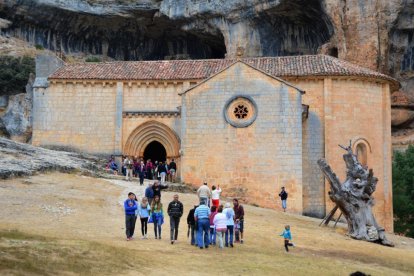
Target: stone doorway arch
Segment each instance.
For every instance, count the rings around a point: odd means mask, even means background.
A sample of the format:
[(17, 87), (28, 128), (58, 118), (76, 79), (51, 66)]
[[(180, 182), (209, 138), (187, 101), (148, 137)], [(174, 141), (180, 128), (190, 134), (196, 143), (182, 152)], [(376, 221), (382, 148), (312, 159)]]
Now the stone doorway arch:
[(143, 158), (145, 150), (149, 144), (155, 141), (161, 144), (165, 148), (166, 154), (167, 159), (175, 158), (179, 158), (180, 140), (177, 134), (170, 128), (164, 124), (156, 121), (148, 121), (138, 126), (129, 136), (125, 144), (123, 151), (125, 155), (136, 156)]

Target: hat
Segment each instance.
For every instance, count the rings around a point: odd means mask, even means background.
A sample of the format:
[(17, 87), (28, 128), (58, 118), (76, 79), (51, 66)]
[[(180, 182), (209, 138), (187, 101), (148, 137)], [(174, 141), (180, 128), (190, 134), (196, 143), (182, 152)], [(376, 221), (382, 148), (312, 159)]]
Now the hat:
[(230, 203), (226, 202), (228, 203), (225, 203), (225, 208), (230, 208), (231, 207)]

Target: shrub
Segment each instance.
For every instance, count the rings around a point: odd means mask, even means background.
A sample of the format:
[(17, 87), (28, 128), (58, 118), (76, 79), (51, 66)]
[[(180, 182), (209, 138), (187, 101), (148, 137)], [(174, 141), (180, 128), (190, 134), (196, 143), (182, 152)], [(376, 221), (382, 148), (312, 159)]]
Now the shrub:
[(93, 56), (91, 57), (87, 57), (85, 60), (85, 62), (101, 62), (101, 59), (98, 57)]
[(36, 44), (35, 47), (37, 50), (44, 50), (44, 47), (42, 45), (38, 44)]
[(0, 56), (0, 95), (10, 95), (17, 94), (25, 92), (25, 87), (28, 81), (30, 74), (35, 72), (35, 62), (34, 58), (28, 56), (20, 57), (4, 56)]
[(414, 237), (414, 146), (410, 145), (408, 149), (404, 152), (395, 152), (393, 163), (393, 196), (394, 218), (394, 232), (402, 234), (410, 237)]

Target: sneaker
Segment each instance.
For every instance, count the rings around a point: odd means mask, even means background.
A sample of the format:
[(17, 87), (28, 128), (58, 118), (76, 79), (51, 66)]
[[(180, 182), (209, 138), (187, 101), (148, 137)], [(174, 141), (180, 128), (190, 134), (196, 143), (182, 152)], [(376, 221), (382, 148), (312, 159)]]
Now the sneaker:
[(127, 241), (130, 241), (130, 238), (126, 238)]
[(142, 236), (141, 239), (145, 239), (145, 236)]
[(148, 239), (148, 236), (146, 235), (145, 234), (144, 239)]
[(155, 238), (156, 239), (158, 239), (156, 235)]
[(234, 247), (233, 244), (229, 244), (231, 245), (229, 246), (233, 248)]
[(293, 247), (297, 247), (296, 246), (293, 242), (292, 245)]
[(174, 240), (171, 240), (171, 244), (174, 244)]
[(206, 249), (210, 248), (208, 247), (210, 246), (205, 246)]
[(241, 240), (240, 243), (243, 244), (243, 240)]
[(225, 247), (229, 247), (228, 243), (227, 245), (226, 243)]
[(198, 247), (201, 249), (203, 249), (203, 247)]

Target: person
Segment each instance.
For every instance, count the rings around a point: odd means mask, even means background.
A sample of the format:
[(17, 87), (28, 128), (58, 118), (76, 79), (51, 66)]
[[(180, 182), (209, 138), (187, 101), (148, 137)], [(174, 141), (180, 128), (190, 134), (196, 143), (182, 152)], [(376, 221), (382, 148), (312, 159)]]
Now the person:
[(165, 163), (161, 161), (158, 166), (158, 172), (160, 175), (161, 181), (161, 185), (164, 185), (168, 169), (166, 164), (163, 164)]
[(126, 168), (126, 178), (124, 178), (128, 181), (131, 181), (132, 177), (133, 169), (133, 163), (129, 157), (127, 156), (124, 161), (124, 164)]
[(285, 229), (280, 235), (281, 236), (283, 236), (284, 240), (284, 246), (287, 253), (289, 251), (288, 246), (290, 246), (294, 247), (295, 245), (292, 243), (291, 242), (292, 239), (290, 230), (290, 226), (286, 224)]
[(173, 201), (169, 203), (167, 210), (167, 212), (170, 218), (170, 230), (171, 244), (173, 244), (177, 241), (178, 235), (178, 231), (180, 219), (183, 214), (183, 205), (179, 200), (178, 201), (179, 197), (176, 193), (173, 198)]
[(154, 192), (152, 186), (153, 186), (152, 183), (149, 183), (147, 188), (145, 190), (145, 196), (148, 200), (150, 207), (151, 205), (151, 204), (153, 200), (154, 196)]
[(146, 178), (152, 180), (153, 178), (153, 163), (152, 165), (151, 159), (148, 159), (146, 163)]
[(227, 248), (230, 244), (230, 247), (233, 247), (234, 223), (234, 211), (231, 207), (230, 203), (227, 202), (225, 205), (225, 210), (224, 208), (223, 212), (226, 216), (227, 220), (227, 229), (225, 233), (225, 245)]
[(223, 249), (224, 245), (223, 238), (224, 240), (224, 235), (227, 230), (227, 218), (225, 214), (223, 214), (223, 205), (220, 205), (218, 208), (217, 213), (214, 217), (213, 221), (215, 228), (218, 241), (219, 248), (222, 249)]
[(145, 172), (145, 165), (143, 161), (141, 161), (138, 166), (137, 169), (137, 174), (139, 178), (140, 185), (142, 186), (144, 182)]
[(128, 193), (128, 198), (124, 202), (125, 215), (126, 233), (127, 241), (129, 241), (133, 238), (135, 227), (136, 220), (136, 216), (135, 212), (137, 208), (137, 203), (135, 200), (135, 194), (131, 192)]
[(159, 181), (155, 181), (152, 187), (153, 188), (154, 196), (155, 198), (155, 196), (159, 196), (161, 199), (161, 190), (169, 188), (168, 187), (168, 185), (162, 186), (159, 184)]
[(216, 234), (214, 222), (214, 218), (217, 213), (217, 207), (213, 205), (212, 207), (211, 205), (211, 213), (209, 218), (210, 222), (210, 243), (211, 245), (215, 245), (216, 243)]
[(158, 161), (155, 161), (154, 168), (154, 172), (153, 179), (156, 180), (160, 180), (158, 169)]
[[(244, 209), (242, 205), (240, 204), (239, 203), (238, 199), (233, 199), (233, 207), (235, 215), (235, 220), (239, 234), (239, 235), (236, 235), (236, 242), (241, 242), (239, 243), (243, 244), (243, 240), (244, 224)], [(239, 241), (239, 236), (240, 234), (240, 239)]]
[(209, 238), (209, 222), (210, 210), (205, 201), (201, 201), (199, 207), (196, 208), (194, 215), (194, 217), (198, 225), (197, 236), (197, 243), (200, 249), (206, 248), (207, 249), (208, 248), (210, 243)]
[(191, 245), (193, 245), (197, 246), (197, 224), (194, 215), (195, 211), (198, 206), (199, 205), (194, 205), (194, 208), (189, 211), (187, 218), (187, 223), (189, 228), (189, 232), (191, 236)]
[(125, 164), (126, 156), (122, 156), (121, 160), (121, 164), (122, 166), (121, 171), (124, 176), (126, 176), (126, 166)]
[(286, 212), (287, 204), (288, 193), (285, 191), (285, 187), (282, 187), (281, 190), (280, 194), (279, 192), (279, 196), (281, 199), (282, 203), (282, 207), (284, 211), (285, 212)]
[(109, 168), (114, 175), (118, 175), (118, 166), (115, 160), (113, 159), (112, 159), (109, 164)]
[(177, 168), (177, 166), (174, 160), (175, 159), (172, 159), (169, 165), (170, 178), (171, 182), (175, 183), (175, 179)]
[(141, 226), (142, 239), (147, 239), (147, 225), (148, 223), (149, 215), (151, 208), (147, 198), (145, 197), (143, 197), (141, 202), (142, 203), (138, 205), (137, 214), (140, 218)]
[(151, 205), (151, 208), (150, 215), (152, 219), (154, 225), (154, 229), (155, 239), (161, 239), (162, 228), (161, 227), (164, 222), (164, 220), (163, 207), (159, 196), (157, 195), (156, 195)]
[(132, 158), (133, 168), (133, 177), (138, 177), (138, 169), (140, 164), (140, 160), (136, 157), (134, 158)]
[(219, 184), (217, 188), (213, 184), (212, 189), (211, 196), (212, 200), (212, 204), (214, 207), (215, 205), (217, 209), (218, 208), (220, 200), (220, 195), (222, 191), (220, 188)]
[(207, 206), (211, 206), (210, 205), (211, 192), (206, 182), (204, 182), (204, 184), (198, 188), (200, 189), (197, 190), (197, 194), (199, 198), (200, 204), (203, 200), (205, 202)]

